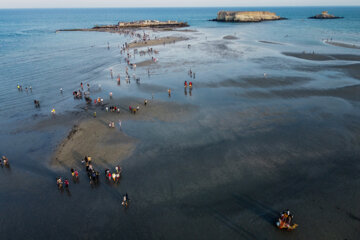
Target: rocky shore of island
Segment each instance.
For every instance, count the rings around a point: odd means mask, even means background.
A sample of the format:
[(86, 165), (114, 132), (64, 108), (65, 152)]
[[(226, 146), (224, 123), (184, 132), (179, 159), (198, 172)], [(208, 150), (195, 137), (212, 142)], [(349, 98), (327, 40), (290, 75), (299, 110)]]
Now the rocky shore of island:
[(267, 21), (282, 20), (287, 19), (276, 15), (276, 13), (274, 13), (267, 11), (219, 11), (217, 15), (217, 18), (210, 21), (227, 22), (258, 22)]
[(97, 25), (92, 28), (70, 29), (63, 29), (57, 30), (57, 32), (62, 31), (90, 31), (111, 32), (116, 32), (121, 31), (125, 29), (144, 29), (142, 28), (149, 29), (170, 29), (170, 30), (178, 28), (189, 27), (189, 25), (185, 22), (172, 21), (170, 20), (166, 21), (150, 20), (139, 20), (141, 21), (125, 22), (118, 22), (118, 24), (110, 25)]
[(335, 15), (333, 15), (328, 13), (328, 11), (324, 11), (320, 14), (318, 14), (314, 16), (308, 18), (311, 19), (340, 19), (344, 17), (333, 16)]

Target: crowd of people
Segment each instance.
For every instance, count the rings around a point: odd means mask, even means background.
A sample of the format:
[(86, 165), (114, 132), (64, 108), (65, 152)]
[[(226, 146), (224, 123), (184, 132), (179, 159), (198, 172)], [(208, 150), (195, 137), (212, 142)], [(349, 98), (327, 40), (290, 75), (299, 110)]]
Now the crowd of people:
[[(131, 63), (130, 59), (135, 57), (138, 53), (141, 56), (148, 55), (152, 56), (151, 60), (155, 62), (158, 60), (152, 54), (157, 54), (160, 52), (148, 46), (147, 49), (139, 51), (135, 48), (131, 55), (129, 45), (128, 43), (124, 43), (120, 51), (122, 55), (126, 54), (124, 58), (127, 64), (125, 68), (125, 78), (127, 83), (130, 83), (129, 67), (133, 72), (133, 78), (138, 83), (140, 82), (140, 78), (135, 76), (136, 64)], [(90, 84), (87, 82), (87, 91), (84, 90), (84, 85), (81, 81), (79, 90), (72, 91), (74, 99), (85, 99), (88, 104), (95, 103), (93, 104), (103, 106), (104, 104), (104, 99), (100, 97), (91, 100), (90, 95)], [(99, 183), (99, 179), (100, 173), (93, 168), (91, 157), (85, 156), (82, 162), (85, 166), (87, 176), (91, 185), (95, 185)], [(116, 166), (114, 171), (112, 173), (109, 168), (105, 170), (105, 178), (107, 182), (119, 183), (121, 176), (121, 170), (120, 166)], [(56, 178), (56, 182), (59, 189), (69, 189), (69, 179), (60, 176)], [(142, 41), (146, 41), (150, 39), (149, 35), (145, 34), (138, 34), (133, 31), (124, 30), (123, 33), (132, 37), (137, 37)], [(79, 171), (71, 167), (71, 176), (74, 183), (79, 183)], [(120, 107), (113, 105), (105, 107), (106, 112), (120, 113)], [(130, 113), (135, 114), (140, 111), (140, 105), (135, 106), (137, 107), (129, 106)], [(0, 166), (10, 166), (7, 159), (4, 155), (0, 160)], [(122, 204), (128, 207), (129, 198), (126, 192), (123, 198)], [(34, 103), (36, 108), (40, 108), (40, 101), (35, 98)], [(195, 73), (190, 69), (188, 73), (190, 77), (195, 79)], [(119, 73), (116, 80), (119, 86), (121, 83), (121, 78)], [(110, 120), (109, 125), (110, 129), (115, 127), (115, 123)], [(110, 69), (110, 76), (112, 80), (114, 77), (114, 73), (112, 69)], [(17, 86), (18, 91), (23, 91), (23, 87), (19, 84)], [(32, 86), (24, 88), (27, 91), (32, 91)], [(51, 112), (54, 116), (56, 114), (55, 108), (52, 108)], [(148, 100), (144, 99), (144, 106), (148, 106)], [(169, 98), (171, 95), (171, 90), (170, 88), (167, 90)], [(192, 82), (189, 82), (189, 88), (192, 89)], [(111, 100), (113, 95), (111, 91), (109, 94)], [(63, 88), (60, 88), (60, 93), (63, 94)], [(185, 88), (187, 88), (188, 84), (185, 80)], [(119, 120), (119, 125), (121, 130), (121, 120)], [(150, 75), (150, 71), (148, 68), (148, 75)], [(96, 112), (94, 112), (94, 117), (96, 117)], [(108, 42), (108, 50), (110, 46)]]
[[(100, 180), (100, 173), (94, 169), (92, 163), (92, 159), (90, 156), (86, 156), (81, 160), (81, 164), (85, 165), (85, 170), (91, 186), (99, 185)], [(105, 169), (104, 174), (106, 182), (110, 183), (119, 184), (120, 182), (122, 170), (120, 166), (115, 166), (113, 173), (110, 169)], [(60, 176), (56, 178), (56, 183), (59, 190), (64, 190), (69, 191), (69, 187), (70, 183), (68, 178), (62, 177)], [(73, 182), (75, 183), (79, 183), (79, 171), (73, 168), (70, 169)], [(122, 203), (123, 207), (128, 207), (129, 203), (129, 198), (127, 193), (123, 196)], [(2, 158), (4, 165), (8, 165), (7, 158), (3, 156)], [(0, 164), (2, 164), (1, 162), (0, 160)]]
[(105, 107), (106, 112), (111, 112), (120, 113), (120, 107), (115, 106), (111, 106), (109, 107)]

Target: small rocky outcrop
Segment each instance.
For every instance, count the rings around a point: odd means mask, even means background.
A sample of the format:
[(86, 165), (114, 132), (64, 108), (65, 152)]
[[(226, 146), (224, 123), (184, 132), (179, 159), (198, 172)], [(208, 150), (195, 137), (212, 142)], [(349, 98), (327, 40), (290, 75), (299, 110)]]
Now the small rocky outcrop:
[(339, 19), (344, 17), (339, 17), (329, 14), (328, 11), (323, 11), (322, 13), (308, 18), (311, 19)]
[(256, 22), (267, 21), (282, 20), (287, 19), (278, 16), (274, 13), (266, 11), (219, 11), (217, 15), (217, 18), (212, 20), (213, 21), (226, 22)]

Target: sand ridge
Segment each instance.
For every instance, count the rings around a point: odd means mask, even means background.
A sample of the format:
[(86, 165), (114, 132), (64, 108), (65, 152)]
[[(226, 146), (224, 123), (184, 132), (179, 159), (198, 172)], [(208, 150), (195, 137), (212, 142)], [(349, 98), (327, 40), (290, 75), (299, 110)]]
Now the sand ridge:
[(181, 41), (184, 41), (189, 39), (185, 37), (181, 37), (167, 36), (169, 37), (164, 37), (150, 40), (144, 41), (137, 41), (129, 43), (128, 46), (129, 48), (146, 47), (154, 46), (159, 45), (174, 43)]
[[(96, 108), (92, 106), (85, 115), (87, 116), (74, 125), (64, 140), (59, 144), (51, 161), (51, 167), (61, 167), (66, 168), (79, 167), (82, 159), (86, 156), (91, 156), (93, 160), (93, 164), (104, 168), (113, 166), (132, 155), (136, 147), (138, 140), (128, 135), (126, 129), (123, 129), (125, 124), (129, 121), (153, 121), (174, 122), (185, 121), (196, 109), (196, 107), (188, 104), (183, 105), (172, 102), (148, 101), (147, 107), (141, 103), (141, 99), (127, 99), (127, 103), (123, 100), (111, 100)], [(114, 112), (105, 112), (105, 106), (117, 105), (121, 109), (120, 113)], [(134, 107), (140, 106), (140, 109), (135, 115), (126, 110), (127, 105)], [(115, 128), (109, 128), (109, 122), (114, 122)], [(97, 116), (93, 117), (90, 113), (97, 111)], [(120, 130), (119, 120), (123, 123)], [(57, 124), (58, 120), (53, 123)]]

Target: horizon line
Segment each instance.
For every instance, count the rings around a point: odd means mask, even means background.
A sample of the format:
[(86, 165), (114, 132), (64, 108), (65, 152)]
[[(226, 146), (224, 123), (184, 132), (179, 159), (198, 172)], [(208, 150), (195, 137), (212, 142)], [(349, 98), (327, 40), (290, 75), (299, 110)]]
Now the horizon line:
[(17, 7), (1, 8), (0, 6), (0, 10), (13, 10), (18, 9), (16, 10), (39, 9), (144, 9), (149, 8), (147, 9), (156, 8), (226, 8), (224, 7), (233, 8), (242, 7), (247, 8), (251, 8), (272, 7), (291, 7), (295, 8), (300, 7), (298, 8), (305, 7), (360, 7), (360, 3), (359, 5), (314, 5), (292, 6), (284, 5), (272, 6), (268, 5), (258, 6), (212, 6), (208, 7), (204, 6), (158, 6), (151, 7), (149, 6), (143, 7), (90, 7), (92, 6), (86, 7), (31, 7), (15, 8)]

